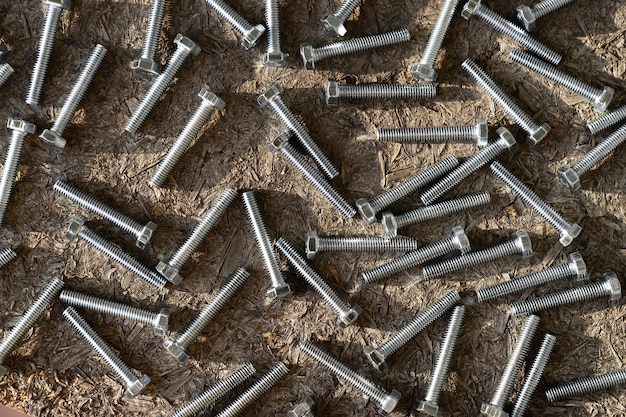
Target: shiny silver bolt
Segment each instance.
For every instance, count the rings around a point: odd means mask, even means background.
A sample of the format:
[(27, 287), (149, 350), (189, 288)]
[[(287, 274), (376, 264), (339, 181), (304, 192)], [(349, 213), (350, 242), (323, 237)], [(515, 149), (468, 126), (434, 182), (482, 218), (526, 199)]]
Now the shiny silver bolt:
[(544, 0), (531, 7), (524, 5), (517, 6), (517, 19), (527, 31), (531, 32), (535, 30), (536, 26), (536, 21), (542, 17), (572, 2), (574, 0)]
[(131, 63), (131, 68), (134, 70), (138, 69), (146, 72), (152, 75), (159, 75), (161, 70), (161, 65), (157, 62), (154, 59), (156, 52), (163, 21), (166, 3), (166, 0), (152, 0), (152, 6), (147, 29), (142, 49), (141, 57)]
[(372, 236), (354, 237), (319, 237), (316, 230), (309, 230), (305, 240), (305, 251), (308, 259), (315, 259), (316, 255), (323, 252), (403, 252), (414, 251), (418, 249), (418, 241), (412, 238), (397, 238), (391, 239)]
[(350, 100), (361, 99), (427, 99), (435, 97), (436, 93), (436, 86), (431, 84), (418, 84), (414, 85), (408, 84), (384, 84), (376, 83), (353, 85), (340, 85), (335, 78), (328, 78), (326, 86), (326, 103), (329, 105), (336, 105), (341, 98)]
[(2, 87), (7, 81), (14, 72), (13, 68), (10, 64), (6, 63), (2, 63), (1, 65), (0, 63), (0, 87)]
[(626, 120), (626, 104), (612, 111), (607, 113), (595, 120), (587, 124), (588, 129), (592, 135), (596, 135), (601, 132), (617, 124)]
[(280, 5), (279, 0), (265, 0), (265, 15), (268, 32), (268, 45), (267, 52), (261, 56), (261, 63), (266, 66), (271, 67), (278, 67), (287, 66), (289, 54), (282, 52), (281, 48), (280, 33)]
[(545, 393), (547, 398), (550, 402), (560, 401), (565, 399), (599, 391), (616, 386), (626, 384), (626, 368), (622, 368), (608, 373), (592, 376), (564, 383), (548, 389)]
[(345, 22), (354, 12), (360, 4), (362, 0), (344, 0), (336, 11), (323, 19), (322, 18), (323, 25), (325, 29), (332, 32), (338, 36), (344, 37), (347, 32), (345, 26)]
[(287, 412), (287, 417), (315, 417), (314, 410), (313, 410), (315, 403), (313, 399), (309, 396), (307, 396), (291, 410)]
[(0, 268), (4, 267), (5, 266), (12, 261), (17, 257), (17, 254), (14, 250), (10, 248), (4, 248), (0, 250)]
[(401, 128), (389, 128), (377, 129), (376, 136), (376, 140), (381, 142), (414, 143), (420, 144), (449, 143), (472, 143), (482, 147), (488, 145), (488, 125), (486, 119), (477, 117), (475, 125), (453, 126)]
[(223, 18), (238, 32), (242, 35), (241, 45), (247, 50), (255, 46), (258, 42), (260, 38), (265, 31), (265, 27), (261, 24), (254, 26), (247, 21), (232, 8), (222, 0), (206, 0), (207, 5), (212, 8)]

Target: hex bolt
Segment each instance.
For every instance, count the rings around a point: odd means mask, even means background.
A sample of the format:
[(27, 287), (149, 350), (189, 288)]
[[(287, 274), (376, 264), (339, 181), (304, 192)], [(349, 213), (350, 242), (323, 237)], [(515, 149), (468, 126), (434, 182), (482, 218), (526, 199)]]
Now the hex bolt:
[(573, 252), (568, 257), (568, 262), (563, 264), (544, 269), (540, 271), (491, 286), (477, 290), (476, 293), (478, 301), (482, 302), (502, 297), (548, 283), (569, 277), (574, 277), (579, 281), (587, 279), (587, 268), (581, 254), (577, 252)]
[(0, 340), (0, 379), (6, 374), (7, 368), (3, 366), (4, 363), (9, 356), (17, 347), (19, 343), (34, 326), (36, 322), (62, 290), (64, 284), (62, 280), (55, 278), (47, 284), (18, 322), (4, 339)]
[(559, 242), (565, 247), (570, 245), (573, 240), (581, 233), (582, 229), (578, 224), (568, 222), (547, 203), (543, 200), (526, 185), (500, 163), (496, 161), (491, 164), (491, 170), (495, 177), (501, 180), (508, 186), (524, 201), (528, 204), (560, 233), (560, 237)]
[(558, 53), (533, 37), (516, 25), (498, 14), (485, 5), (481, 3), (481, 0), (469, 0), (465, 5), (461, 14), (468, 21), (473, 15), (485, 22), (496, 30), (504, 34), (520, 44), (536, 55), (556, 65), (561, 61), (562, 56)]
[(422, 264), (452, 251), (457, 250), (464, 254), (471, 250), (469, 239), (467, 237), (462, 226), (453, 227), (451, 236), (412, 252), (403, 255), (387, 263), (363, 272), (362, 276), (365, 284), (370, 284), (392, 276), (403, 271)]
[(215, 110), (222, 110), (226, 107), (224, 101), (206, 88), (202, 88), (198, 94), (201, 101), (199, 106), (159, 165), (157, 169), (149, 181), (149, 185), (156, 187), (163, 187), (167, 179), (186, 151)]
[(305, 69), (310, 70), (315, 69), (316, 63), (321, 60), (359, 52), (398, 44), (407, 42), (411, 39), (411, 35), (407, 29), (403, 29), (394, 31), (338, 42), (315, 48), (309, 44), (302, 44), (300, 48), (300, 52)]
[(229, 206), (234, 202), (237, 197), (237, 191), (228, 187), (222, 192), (213, 205), (204, 215), (204, 216), (194, 229), (183, 245), (170, 256), (158, 263), (156, 270), (171, 283), (178, 285), (183, 279), (179, 272), (188, 260), (189, 260), (208, 234), (225, 213)]
[(2, 63), (1, 65), (0, 63), (0, 87), (1, 87), (6, 83), (10, 76), (14, 73), (14, 69), (13, 68), (10, 64), (6, 63)]
[(475, 125), (455, 126), (449, 126), (402, 128), (389, 128), (377, 129), (376, 136), (376, 140), (382, 142), (391, 142), (415, 144), (457, 143), (472, 143), (482, 147), (488, 145), (488, 125), (486, 119), (477, 117)]
[(289, 142), (289, 138), (294, 135), (292, 131), (283, 131), (273, 142), (268, 145), (268, 150), (273, 153), (280, 152), (305, 178), (314, 187), (346, 218), (350, 218), (354, 217), (357, 211), (333, 186), (312, 164), (308, 162), (304, 155), (297, 151)]
[(159, 75), (161, 71), (161, 65), (154, 60), (158, 44), (158, 42), (162, 26), (166, 4), (166, 0), (153, 0), (147, 29), (140, 58), (131, 62), (131, 68), (134, 70), (139, 69), (151, 75)]
[(42, 3), (47, 6), (45, 22), (41, 35), (38, 52), (37, 59), (31, 75), (31, 79), (26, 99), (26, 103), (30, 105), (38, 105), (40, 101), (40, 97), (55, 39), (57, 29), (62, 11), (70, 9), (72, 5), (71, 0), (43, 0)]
[(64, 148), (66, 144), (66, 140), (63, 136), (63, 132), (71, 121), (77, 109), (96, 73), (103, 61), (108, 50), (103, 46), (98, 43), (91, 53), (63, 106), (52, 127), (43, 131), (39, 136), (42, 140), (59, 148)]
[(309, 230), (305, 240), (305, 250), (308, 259), (315, 259), (316, 255), (323, 252), (403, 252), (414, 251), (418, 249), (418, 241), (412, 238), (397, 238), (391, 239), (373, 236), (353, 237), (319, 237), (316, 230)]
[(265, 12), (266, 24), (268, 29), (267, 52), (262, 55), (261, 62), (264, 66), (273, 67), (278, 67), (287, 66), (289, 54), (282, 52), (281, 48), (280, 33), (280, 7), (279, 0), (265, 0)]
[(586, 301), (603, 297), (608, 296), (611, 301), (619, 300), (622, 296), (621, 289), (621, 285), (619, 280), (614, 272), (604, 272), (602, 280), (579, 287), (553, 293), (543, 296), (511, 304), (510, 307), (510, 315), (515, 317), (525, 315), (544, 310), (578, 302)]
[(551, 128), (546, 122), (540, 126), (535, 123), (530, 116), (521, 109), (475, 62), (468, 58), (462, 63), (462, 67), (470, 76), (492, 99), (497, 104), (508, 114), (510, 118), (522, 128), (528, 135), (527, 143), (531, 146), (534, 146), (544, 139), (551, 130)]
[(626, 384), (626, 368), (625, 368), (603, 374), (587, 377), (561, 384), (557, 386), (549, 388), (545, 393), (548, 401), (553, 402), (560, 401), (569, 398), (604, 390), (611, 387)]
[(282, 274), (280, 266), (272, 245), (254, 193), (250, 191), (242, 194), (242, 198), (257, 242), (258, 247), (261, 252), (271, 284), (271, 288), (267, 292), (267, 297), (271, 300), (285, 297), (293, 292), (289, 284), (286, 283)]
[(14, 250), (10, 248), (4, 248), (0, 250), (0, 268), (4, 267), (5, 266), (12, 261), (17, 257), (17, 254)]
[(363, 198), (356, 199), (356, 207), (363, 220), (370, 224), (376, 223), (376, 216), (378, 212), (437, 179), (448, 173), (458, 166), (459, 162), (455, 157), (449, 156), (411, 177), (397, 186), (391, 189), (386, 191), (377, 197), (369, 201)]
[(66, 238), (72, 240), (78, 237), (90, 245), (135, 274), (149, 284), (159, 290), (163, 289), (167, 281), (157, 273), (140, 262), (121, 249), (121, 248), (90, 229), (85, 225), (86, 219), (83, 215), (78, 215), (70, 224), (66, 233)]
[(334, 33), (335, 35), (343, 37), (347, 32), (345, 26), (345, 22), (354, 12), (360, 4), (362, 0), (344, 0), (336, 11), (322, 19), (323, 25), (325, 29)]
[(326, 104), (331, 105), (336, 105), (341, 98), (352, 100), (359, 99), (429, 99), (436, 96), (436, 86), (432, 84), (419, 84), (415, 85), (407, 84), (388, 84), (374, 83), (354, 85), (340, 85), (335, 78), (328, 78), (326, 86)]
[(539, 316), (531, 315), (525, 321), (516, 344), (504, 370), (494, 395), (489, 403), (482, 403), (481, 408), (481, 413), (490, 417), (504, 417), (509, 415), (504, 410), (505, 405), (508, 400), (520, 371), (531, 345), (532, 341), (540, 322)]
[(572, 2), (574, 0), (544, 0), (531, 7), (524, 5), (517, 6), (517, 19), (528, 32), (533, 32), (536, 28), (536, 20)]
[(163, 308), (157, 313), (129, 305), (112, 301), (76, 291), (65, 289), (60, 293), (60, 299), (66, 304), (74, 307), (83, 308), (90, 310), (141, 323), (154, 327), (155, 336), (165, 336), (168, 329), (170, 314), (169, 309)]
[(195, 42), (181, 34), (177, 34), (174, 41), (177, 45), (176, 49), (166, 67), (160, 75), (156, 77), (152, 85), (143, 99), (134, 111), (126, 125), (125, 130), (131, 133), (136, 133), (156, 104), (178, 72), (180, 68), (190, 54), (199, 55), (201, 49)]
[(0, 64), (5, 64), (8, 60), (9, 57), (9, 53), (8, 49), (5, 44), (0, 43)]
[(302, 399), (302, 401), (296, 405), (293, 409), (287, 412), (287, 417), (316, 417), (313, 409), (315, 405), (314, 400), (309, 396), (307, 396)]
[(443, 261), (439, 263), (429, 265), (423, 268), (422, 274), (424, 279), (430, 279), (435, 278), (460, 270), (481, 264), (494, 261), (494, 260), (514, 255), (521, 255), (524, 259), (533, 256), (532, 243), (528, 234), (525, 230), (521, 230), (514, 233), (511, 240), (482, 250), (468, 253), (461, 256)]
[(429, 205), (437, 199), (456, 186), (466, 178), (491, 161), (507, 149), (511, 153), (516, 151), (518, 147), (516, 140), (509, 130), (503, 127), (499, 127), (496, 132), (499, 136), (498, 140), (492, 143), (481, 150), (450, 172), (429, 189), (423, 192), (420, 198), (425, 205)]
[(414, 337), (446, 312), (454, 307), (460, 300), (460, 294), (456, 291), (451, 291), (428, 308), (422, 311), (393, 336), (387, 341), (377, 348), (373, 346), (365, 346), (363, 350), (371, 364), (379, 371), (384, 371), (387, 367), (386, 361), (388, 357), (414, 338)]
[(243, 285), (250, 276), (244, 268), (240, 268), (231, 275), (223, 286), (213, 297), (196, 318), (176, 340), (167, 339), (162, 346), (174, 357), (181, 362), (187, 361), (189, 357), (186, 352), (187, 348), (191, 345), (224, 307), (228, 301), (232, 299), (237, 292)]
[(247, 21), (232, 8), (222, 0), (206, 0), (207, 5), (211, 7), (235, 29), (242, 36), (241, 45), (247, 50), (255, 46), (258, 42), (260, 38), (265, 31), (265, 27), (260, 24), (254, 26)]
[(362, 308), (358, 305), (354, 304), (352, 307), (346, 304), (315, 270), (311, 267), (295, 248), (285, 238), (280, 238), (275, 245), (277, 249), (281, 252), (302, 276), (335, 311), (339, 316), (337, 324), (343, 329), (354, 322), (362, 312)]
[(462, 306), (457, 306), (454, 309), (447, 328), (443, 343), (441, 346), (439, 354), (428, 390), (424, 399), (417, 402), (416, 407), (416, 411), (433, 416), (439, 416), (444, 410), (440, 410), (439, 401), (444, 383), (447, 375), (456, 344), (458, 340), (466, 309)]
[(388, 393), (378, 387), (375, 383), (346, 366), (346, 365), (309, 341), (305, 341), (300, 346), (300, 350), (326, 368), (366, 395), (372, 401), (379, 407), (379, 413), (387, 417), (395, 408), (400, 399), (401, 394), (395, 389)]
[(136, 237), (136, 246), (144, 250), (152, 238), (157, 226), (154, 222), (150, 221), (143, 225), (113, 208), (108, 206), (85, 192), (70, 184), (62, 180), (57, 180), (52, 189), (58, 194), (68, 199), (83, 208), (111, 222), (118, 227)]
[(313, 158), (320, 168), (329, 178), (333, 178), (338, 175), (338, 171), (314, 140), (304, 126), (298, 120), (285, 103), (282, 98), (283, 88), (277, 84), (272, 84), (264, 93), (259, 96), (257, 100), (261, 107), (269, 106), (288, 128), (294, 133), (308, 153)]
[(588, 129), (592, 135), (596, 135), (602, 131), (607, 129), (621, 122), (626, 120), (626, 104), (612, 111), (607, 113), (593, 121), (587, 124)]

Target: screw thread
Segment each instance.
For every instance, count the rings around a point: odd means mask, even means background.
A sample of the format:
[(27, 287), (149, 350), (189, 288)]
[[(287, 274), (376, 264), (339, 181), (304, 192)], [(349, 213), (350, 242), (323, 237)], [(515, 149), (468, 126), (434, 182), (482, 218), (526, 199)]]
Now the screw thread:
[(162, 26), (166, 4), (166, 0), (153, 0), (152, 4), (151, 13), (149, 18), (147, 31), (144, 40), (141, 58), (153, 60), (155, 55)]
[(423, 65), (429, 68), (433, 68), (438, 54), (451, 21), (455, 10), (460, 0), (445, 0), (443, 4), (438, 18), (429, 38), (420, 61), (420, 65)]
[(333, 14), (334, 15), (343, 22), (344, 22), (353, 14), (356, 9), (360, 4), (362, 0), (344, 0), (338, 8)]
[(11, 139), (5, 160), (5, 162), (0, 179), (0, 225), (3, 224), (13, 187), (24, 146), (26, 134), (28, 133), (16, 130), (11, 131)]
[(318, 237), (319, 246), (317, 252), (401, 252), (414, 251), (418, 249), (418, 241), (412, 238), (395, 238), (391, 239), (376, 237)]
[(388, 128), (378, 129), (376, 139), (382, 142), (413, 143), (423, 144), (424, 143), (443, 143), (447, 142), (460, 143), (476, 143), (477, 139), (476, 130), (476, 126), (443, 126), (433, 127), (393, 128)]
[(252, 29), (252, 25), (247, 21), (240, 15), (231, 7), (222, 0), (206, 0), (207, 5), (211, 7), (223, 18), (236, 29), (239, 33), (243, 35)]
[[(595, 135), (602, 131), (623, 121), (626, 120), (626, 104), (606, 114), (587, 124), (588, 129), (592, 135)], [(2, 84), (0, 81), (0, 85)]]
[(572, 2), (574, 0), (545, 0), (536, 4), (531, 8), (536, 18), (538, 19)]
[(548, 401), (553, 402), (606, 389), (614, 386), (621, 385), (626, 383), (626, 367), (618, 370), (603, 374), (580, 379), (568, 382), (555, 387), (549, 388), (545, 393)]
[(576, 173), (580, 176), (591, 170), (592, 167), (599, 163), (605, 158), (626, 140), (626, 123), (624, 125), (596, 145), (593, 149), (588, 152), (571, 167)]
[(419, 99), (432, 98), (436, 96), (436, 86), (432, 84), (409, 85), (405, 84), (382, 84), (370, 83), (372, 84), (348, 85), (338, 85), (338, 96), (342, 98), (351, 99)]
[(410, 41), (410, 32), (406, 29), (394, 31), (359, 38), (355, 38), (350, 40), (337, 42), (313, 49), (314, 61), (319, 61), (330, 58), (353, 53), (402, 43)]
[(5, 64), (0, 64), (0, 87), (3, 85), (14, 72), (14, 70), (12, 66), (7, 63), (3, 63)]
[(3, 248), (0, 252), (0, 268), (4, 267), (5, 266), (12, 261), (17, 257), (17, 254), (13, 249), (9, 248)]
[(267, 53), (277, 53), (281, 52), (280, 27), (280, 15), (279, 0), (266, 0), (265, 5), (265, 15), (268, 35), (267, 44), (268, 46)]

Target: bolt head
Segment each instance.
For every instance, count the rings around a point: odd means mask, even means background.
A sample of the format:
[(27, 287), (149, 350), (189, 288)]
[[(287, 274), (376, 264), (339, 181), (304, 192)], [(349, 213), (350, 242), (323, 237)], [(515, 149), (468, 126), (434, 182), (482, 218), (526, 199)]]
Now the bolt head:
[(309, 230), (306, 237), (305, 244), (305, 250), (307, 259), (315, 259), (316, 255), (319, 250), (319, 237), (317, 234), (316, 230)]
[(20, 119), (15, 119), (9, 118), (7, 121), (7, 128), (13, 130), (22, 132), (26, 134), (32, 134), (36, 132), (36, 125), (32, 124), (33, 123), (26, 122)]
[(599, 113), (603, 113), (605, 111), (612, 100), (614, 95), (614, 89), (610, 87), (605, 86), (602, 93), (594, 102), (594, 110)]
[(262, 55), (261, 60), (262, 65), (270, 67), (282, 67), (288, 65), (288, 60), (289, 54), (282, 52), (277, 52), (271, 53), (267, 52)]
[(342, 328), (345, 328), (351, 324), (359, 317), (362, 312), (362, 308), (358, 305), (354, 305), (350, 310), (347, 315), (339, 317), (338, 321), (338, 325)]
[(150, 382), (150, 378), (146, 375), (142, 375), (141, 377), (134, 381), (131, 385), (127, 386), (126, 395), (129, 398), (133, 398), (140, 394), (146, 387)]
[(170, 282), (176, 285), (180, 284), (182, 280), (182, 276), (179, 275), (180, 270), (171, 266), (167, 262), (161, 261), (156, 265), (156, 270), (165, 278)]
[(217, 109), (222, 110), (225, 108), (225, 102), (219, 97), (215, 94), (210, 91), (206, 88), (202, 88), (198, 94), (198, 96), (210, 106)]
[(184, 349), (174, 341), (170, 340), (166, 340), (162, 346), (175, 358), (179, 361), (183, 362), (187, 361), (189, 357), (186, 353)]
[(580, 180), (580, 176), (569, 166), (564, 165), (557, 168), (557, 174), (561, 182), (569, 188), (575, 190), (579, 189), (581, 186)]
[(572, 224), (569, 229), (562, 232), (560, 238), (559, 242), (565, 247), (566, 247), (571, 244), (572, 241), (581, 233), (582, 229), (578, 224)]
[(395, 215), (390, 212), (384, 212), (381, 219), (381, 223), (383, 231), (387, 237), (393, 238), (397, 236), (398, 226), (397, 221)]
[(376, 213), (377, 213), (370, 203), (370, 202), (362, 198), (356, 200), (355, 204), (358, 211), (363, 220), (367, 222), (368, 224), (372, 224), (376, 222)]
[(487, 120), (484, 118), (477, 118), (475, 126), (477, 139), (476, 146), (483, 147), (488, 145), (488, 138), (489, 130)]
[(516, 139), (510, 131), (504, 127), (499, 127), (496, 131), (499, 137), (499, 141), (503, 143), (506, 147), (509, 152), (514, 152), (518, 149), (518, 145)]
[(272, 153), (279, 152), (286, 143), (288, 143), (289, 139), (293, 136), (293, 132), (290, 130), (285, 130), (278, 135), (268, 146), (268, 151)]
[(167, 308), (163, 308), (157, 315), (153, 324), (154, 328), (155, 335), (161, 337), (165, 336), (168, 330), (169, 322), (171, 311)]
[(431, 67), (421, 64), (413, 64), (410, 69), (411, 74), (415, 77), (426, 82), (432, 82), (436, 81), (437, 77), (437, 72)]
[(294, 409), (287, 412), (287, 417), (306, 417), (313, 416), (313, 407), (315, 403), (313, 399), (309, 396), (305, 396), (301, 402), (294, 407)]
[(441, 415), (441, 412), (438, 404), (434, 402), (426, 401), (419, 401), (416, 406), (416, 411), (432, 416), (436, 417)]
[(535, 30), (536, 26), (536, 16), (534, 12), (533, 12), (531, 8), (525, 5), (521, 5), (516, 8), (518, 21), (521, 23), (526, 31), (531, 32)]
[(614, 272), (607, 272), (603, 274), (605, 281), (605, 286), (610, 296), (611, 301), (619, 300), (622, 296), (621, 289), (621, 285), (619, 280)]
[(452, 230), (452, 235), (461, 253), (461, 254), (465, 254), (471, 251), (471, 246), (468, 238), (464, 231), (464, 228), (461, 226), (455, 226)]
[(365, 355), (370, 362), (378, 371), (384, 371), (387, 367), (384, 357), (378, 352), (376, 348), (369, 346), (365, 346), (363, 349)]
[(191, 39), (181, 34), (177, 34), (174, 41), (178, 46), (183, 48), (187, 50), (192, 54), (196, 56), (201, 52), (201, 48)]
[(326, 101), (327, 105), (337, 105), (339, 96), (339, 88), (337, 80), (334, 78), (328, 78), (326, 88)]
[(53, 130), (49, 129), (45, 129), (38, 137), (45, 142), (55, 146), (59, 148), (64, 148), (66, 145), (66, 140), (59, 134)]
[(73, 3), (69, 0), (43, 0), (43, 4), (47, 5), (48, 6), (59, 7), (65, 10), (67, 10), (71, 8)]
[(578, 281), (587, 280), (587, 271), (586, 264), (582, 256), (579, 252), (573, 252), (568, 256), (570, 269), (576, 276)]
[(464, 7), (461, 13), (462, 17), (468, 20), (475, 14), (477, 9), (481, 4), (481, 0), (469, 0), (464, 6)]
[(270, 102), (278, 96), (284, 91), (282, 87), (277, 84), (272, 84), (262, 95), (258, 96), (257, 101), (260, 106), (264, 107)]
[(491, 404), (485, 403), (484, 402), (481, 406), (481, 413), (487, 416), (492, 417), (507, 417), (510, 415), (506, 412), (501, 408)]
[(513, 238), (516, 242), (517, 246), (520, 250), (523, 258), (527, 258), (533, 256), (532, 242), (528, 234), (525, 230), (521, 230), (513, 233)]
[(265, 31), (265, 27), (263, 25), (259, 24), (250, 29), (247, 33), (244, 34), (241, 44), (244, 48), (244, 49), (248, 50), (256, 45), (261, 37)]
[(131, 63), (131, 69), (144, 71), (151, 75), (159, 75), (161, 71), (161, 65), (153, 60), (148, 58), (139, 58)]
[(293, 291), (290, 286), (290, 285), (286, 283), (283, 285), (278, 287), (274, 287), (268, 290), (266, 294), (269, 300), (274, 300), (278, 298), (283, 298), (293, 293)]
[(0, 44), (0, 64), (5, 64), (8, 60), (9, 53), (8, 49), (5, 44)]
[(145, 249), (145, 248), (152, 238), (155, 231), (158, 225), (150, 220), (143, 228), (137, 238), (136, 242), (136, 246), (141, 249)]
[(532, 147), (536, 146), (540, 141), (544, 139), (551, 130), (551, 127), (547, 123), (543, 123), (538, 129), (533, 132), (528, 136), (527, 141), (528, 145)]
[(380, 408), (379, 413), (384, 416), (388, 416), (395, 408), (400, 399), (401, 395), (397, 390), (391, 390), (393, 391), (384, 398)]
[(305, 69), (310, 70), (315, 69), (315, 59), (314, 48), (309, 44), (302, 44), (300, 48), (300, 53)]
[(68, 240), (72, 240), (77, 237), (80, 233), (83, 227), (86, 222), (86, 218), (81, 215), (77, 215), (75, 219), (70, 223), (66, 232), (66, 237)]
[(344, 25), (344, 21), (343, 21), (336, 16), (332, 14), (322, 19), (322, 21), (325, 29), (334, 33), (338, 36), (344, 37), (347, 31)]
[(7, 368), (0, 364), (0, 380), (5, 376), (7, 372)]

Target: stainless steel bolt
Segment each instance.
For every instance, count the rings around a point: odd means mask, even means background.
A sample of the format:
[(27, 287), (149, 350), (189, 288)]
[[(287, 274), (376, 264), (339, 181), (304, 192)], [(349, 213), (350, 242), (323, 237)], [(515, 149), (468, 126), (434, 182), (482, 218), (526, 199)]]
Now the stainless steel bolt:
[(595, 120), (587, 124), (588, 129), (592, 135), (597, 135), (598, 133), (626, 120), (626, 104), (612, 111), (607, 113)]
[(574, 0), (544, 0), (531, 7), (524, 5), (517, 6), (517, 19), (527, 31), (531, 32), (535, 30), (536, 26), (536, 20), (572, 2)]
[(309, 396), (307, 396), (291, 410), (287, 412), (287, 417), (315, 417), (314, 413), (313, 408), (315, 404), (314, 400)]
[(327, 252), (403, 252), (414, 251), (418, 249), (418, 241), (412, 238), (397, 238), (391, 239), (373, 236), (353, 237), (319, 237), (316, 230), (308, 230), (305, 242), (305, 251), (308, 259), (314, 259), (318, 253)]
[(131, 63), (131, 67), (133, 70), (138, 69), (146, 72), (152, 75), (159, 75), (161, 70), (161, 65), (157, 62), (154, 59), (158, 45), (158, 41), (162, 26), (166, 4), (166, 0), (152, 0), (152, 6), (142, 50), (141, 57)]
[(400, 399), (401, 394), (395, 389), (388, 393), (378, 387), (375, 383), (351, 369), (334, 357), (309, 341), (305, 341), (300, 346), (300, 350), (323, 366), (354, 387), (363, 393), (379, 407), (379, 412), (384, 416), (388, 416), (395, 408)]
[(280, 33), (280, 7), (279, 0), (265, 0), (265, 13), (266, 23), (268, 30), (268, 45), (267, 52), (262, 55), (261, 60), (262, 64), (269, 67), (278, 67), (287, 66), (289, 54), (282, 52), (281, 48)]
[(4, 248), (0, 250), (0, 268), (4, 267), (5, 266), (12, 261), (17, 257), (17, 254), (14, 250), (10, 248)]
[(171, 283), (178, 285), (183, 280), (180, 271), (209, 233), (225, 213), (229, 206), (234, 202), (237, 197), (237, 191), (228, 187), (221, 194), (210, 209), (205, 213), (203, 218), (194, 229), (191, 234), (180, 248), (170, 256), (158, 263), (156, 270)]
[(626, 368), (622, 368), (614, 371), (599, 375), (592, 376), (576, 380), (561, 384), (555, 387), (550, 388), (545, 392), (547, 399), (551, 402), (560, 401), (565, 399), (606, 389), (615, 386), (626, 384)]
[(431, 144), (438, 143), (472, 143), (482, 147), (488, 145), (488, 125), (486, 119), (477, 117), (475, 125), (455, 126), (449, 126), (402, 128), (389, 128), (377, 129), (376, 136), (376, 140), (383, 142), (412, 143), (422, 144), (427, 143)]
[(345, 26), (345, 22), (354, 12), (360, 4), (362, 0), (344, 0), (337, 10), (323, 19), (322, 20), (324, 28), (329, 31), (333, 32), (338, 36), (344, 36), (347, 32)]
[(282, 253), (295, 268), (298, 272), (318, 293), (335, 311), (339, 316), (337, 324), (343, 329), (354, 322), (362, 312), (362, 308), (358, 305), (354, 304), (352, 307), (346, 304), (328, 284), (324, 280), (306, 261), (294, 247), (285, 238), (280, 238), (275, 245), (278, 250)]
[(255, 46), (258, 42), (260, 38), (265, 31), (265, 27), (260, 24), (254, 26), (248, 22), (231, 7), (222, 0), (206, 0), (207, 5), (212, 8), (223, 18), (238, 32), (242, 35), (241, 45), (247, 50)]
[(325, 91), (326, 93), (326, 103), (329, 105), (336, 105), (341, 98), (352, 100), (359, 99), (429, 99), (436, 96), (436, 86), (432, 84), (418, 84), (414, 85), (408, 84), (388, 84), (374, 83), (354, 85), (340, 85), (335, 78), (328, 78)]
[(0, 87), (2, 87), (13, 73), (14, 73), (14, 69), (13, 68), (10, 64), (6, 63), (2, 63), (1, 65), (0, 63)]

